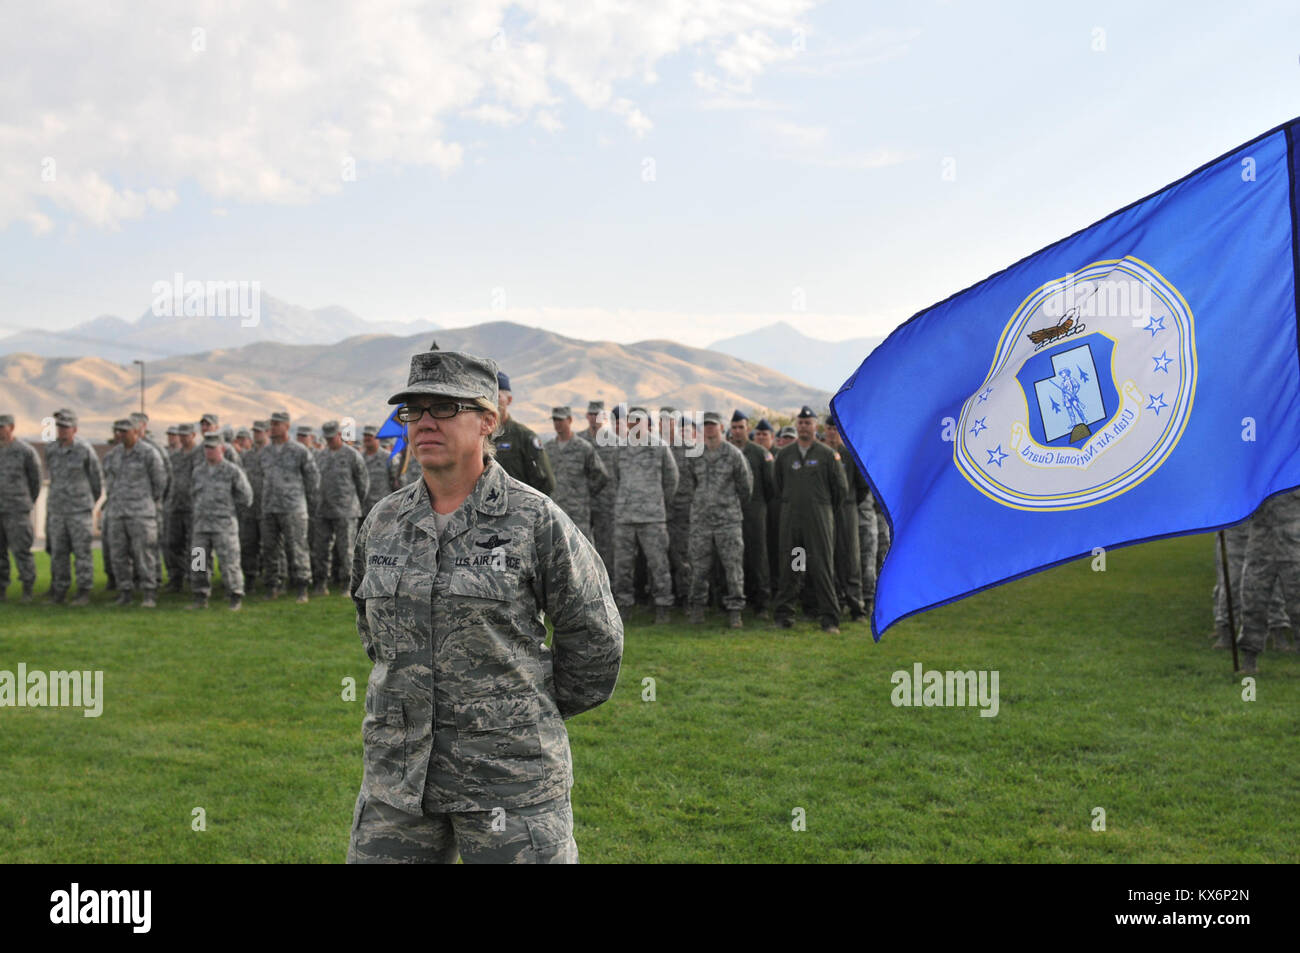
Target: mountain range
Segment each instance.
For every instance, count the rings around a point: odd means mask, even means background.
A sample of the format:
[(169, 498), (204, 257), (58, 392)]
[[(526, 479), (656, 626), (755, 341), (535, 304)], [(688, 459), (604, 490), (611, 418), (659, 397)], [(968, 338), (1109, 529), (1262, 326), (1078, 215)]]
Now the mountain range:
[(831, 342), (808, 337), (787, 322), (777, 322), (754, 331), (716, 341), (709, 345), (709, 350), (720, 351), (746, 361), (770, 367), (778, 367), (791, 378), (833, 393), (853, 374), (871, 351), (883, 341), (883, 337), (867, 337)]

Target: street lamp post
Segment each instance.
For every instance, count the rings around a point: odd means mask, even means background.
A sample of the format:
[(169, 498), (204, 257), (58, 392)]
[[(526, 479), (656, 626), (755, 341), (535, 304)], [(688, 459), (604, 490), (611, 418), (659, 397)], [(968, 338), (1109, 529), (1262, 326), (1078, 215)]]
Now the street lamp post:
[(140, 366), (140, 410), (141, 414), (145, 414), (145, 362), (141, 360), (137, 359), (132, 362)]

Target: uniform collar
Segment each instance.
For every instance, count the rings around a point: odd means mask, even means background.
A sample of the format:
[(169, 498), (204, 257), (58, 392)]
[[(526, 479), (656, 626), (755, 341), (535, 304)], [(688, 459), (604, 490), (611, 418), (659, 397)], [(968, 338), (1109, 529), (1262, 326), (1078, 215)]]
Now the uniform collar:
[[(457, 516), (463, 512), (479, 512), (493, 516), (500, 515), (506, 512), (508, 495), (508, 477), (503, 468), (494, 460), (489, 461), (471, 493), (459, 509), (452, 515)], [(426, 485), (421, 477), (410, 485), (402, 501), (401, 514), (407, 514), (423, 506), (432, 514)]]

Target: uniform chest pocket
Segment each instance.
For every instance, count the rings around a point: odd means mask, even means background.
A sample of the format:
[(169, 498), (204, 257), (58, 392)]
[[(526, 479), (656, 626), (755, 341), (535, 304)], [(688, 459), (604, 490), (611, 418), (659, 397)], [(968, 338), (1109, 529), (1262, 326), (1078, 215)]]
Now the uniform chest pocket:
[(453, 746), (455, 755), (477, 779), (495, 782), (538, 779), (544, 775), (544, 762), (539, 723), (541, 715), (540, 702), (536, 696), (528, 693), (504, 693), (493, 697), (468, 700), (454, 704), (457, 738)]

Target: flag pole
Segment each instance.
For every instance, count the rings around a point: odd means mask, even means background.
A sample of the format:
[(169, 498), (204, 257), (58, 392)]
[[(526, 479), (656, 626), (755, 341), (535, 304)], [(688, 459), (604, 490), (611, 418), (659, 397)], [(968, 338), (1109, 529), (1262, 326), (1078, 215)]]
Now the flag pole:
[(1237, 633), (1234, 614), (1225, 535), (1224, 530), (1219, 530), (1218, 538), (1225, 594), (1227, 604), (1228, 620), (1232, 653), (1233, 671), (1235, 672), (1239, 670), (1237, 640)]

